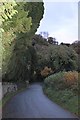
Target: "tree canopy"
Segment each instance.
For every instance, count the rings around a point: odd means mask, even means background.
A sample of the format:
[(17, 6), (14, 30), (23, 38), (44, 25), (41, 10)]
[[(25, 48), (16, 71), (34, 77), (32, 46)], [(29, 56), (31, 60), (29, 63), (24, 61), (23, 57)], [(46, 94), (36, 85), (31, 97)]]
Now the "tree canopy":
[(3, 27), (3, 23), (8, 20), (12, 18), (17, 12), (17, 11), (14, 7), (17, 5), (15, 1), (13, 0), (11, 1), (13, 2), (7, 2), (9, 1), (5, 0), (5, 2), (0, 2), (0, 74), (2, 71), (2, 53), (4, 49), (2, 42), (2, 35), (4, 31)]
[[(18, 12), (18, 14), (14, 15), (12, 19), (8, 21), (6, 21), (3, 25), (3, 26), (5, 29), (4, 39), (3, 41), (5, 48), (3, 64), (3, 79), (6, 75), (6, 78), (8, 78), (8, 81), (24, 81), (25, 79), (29, 79), (29, 75), (34, 73), (35, 67), (34, 61), (36, 60), (36, 53), (34, 47), (32, 46), (31, 45), (32, 40), (31, 39), (33, 36), (39, 25), (39, 23), (42, 17), (43, 17), (44, 9), (43, 3), (38, 3), (34, 2), (33, 4), (31, 3), (22, 2), (24, 3), (19, 2), (21, 3), (17, 3), (17, 6), (15, 7)], [(9, 39), (7, 36), (5, 40), (5, 37), (7, 35), (8, 35), (10, 34)], [(34, 51), (34, 54), (31, 53)], [(36, 11), (37, 8), (37, 13)], [(7, 38), (7, 42), (6, 40)]]
[(53, 73), (61, 71), (77, 70), (78, 68), (78, 63), (77, 65), (78, 61), (78, 56), (76, 52), (74, 51), (72, 47), (69, 47), (65, 45), (64, 46), (62, 45), (56, 45), (48, 44), (48, 46), (44, 45), (36, 44), (35, 46), (38, 56), (38, 69), (40, 69), (40, 71), (47, 66), (48, 67), (52, 69)]

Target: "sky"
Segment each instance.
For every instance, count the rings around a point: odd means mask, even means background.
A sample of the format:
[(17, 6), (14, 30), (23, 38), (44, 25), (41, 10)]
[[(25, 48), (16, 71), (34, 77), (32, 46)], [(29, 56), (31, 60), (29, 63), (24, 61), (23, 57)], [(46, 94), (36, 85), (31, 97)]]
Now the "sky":
[(69, 2), (46, 2), (46, 0), (44, 0), (44, 6), (45, 8), (43, 18), (40, 22), (40, 25), (38, 29), (37, 30), (37, 34), (40, 34), (40, 32), (44, 32), (44, 31), (49, 33), (49, 37), (55, 37), (58, 42), (61, 43), (61, 42), (68, 43), (72, 43), (77, 40), (78, 40), (78, 2), (71, 2), (73, 1)]

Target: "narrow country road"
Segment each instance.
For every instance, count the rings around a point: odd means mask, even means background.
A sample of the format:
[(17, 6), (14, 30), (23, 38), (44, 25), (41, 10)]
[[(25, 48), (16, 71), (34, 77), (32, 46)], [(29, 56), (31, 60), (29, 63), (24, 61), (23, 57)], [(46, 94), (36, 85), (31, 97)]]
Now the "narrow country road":
[(28, 89), (27, 89), (23, 92), (22, 92), (15, 96), (9, 101), (3, 110), (3, 118), (76, 118), (75, 116), (66, 110), (63, 109), (59, 106), (48, 99), (44, 94), (42, 90), (42, 88), (41, 84), (36, 84), (38, 83), (30, 85)]

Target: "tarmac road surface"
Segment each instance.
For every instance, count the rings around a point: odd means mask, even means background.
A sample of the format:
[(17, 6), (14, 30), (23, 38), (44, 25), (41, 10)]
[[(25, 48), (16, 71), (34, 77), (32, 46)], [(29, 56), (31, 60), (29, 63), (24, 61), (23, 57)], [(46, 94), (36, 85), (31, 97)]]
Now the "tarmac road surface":
[(42, 89), (42, 85), (37, 83), (30, 85), (29, 88), (28, 88), (24, 91), (18, 94), (11, 99), (3, 109), (2, 114), (3, 112), (2, 117), (5, 118), (75, 118), (77, 117), (68, 111), (62, 108), (58, 105), (47, 98), (47, 96), (45, 96)]

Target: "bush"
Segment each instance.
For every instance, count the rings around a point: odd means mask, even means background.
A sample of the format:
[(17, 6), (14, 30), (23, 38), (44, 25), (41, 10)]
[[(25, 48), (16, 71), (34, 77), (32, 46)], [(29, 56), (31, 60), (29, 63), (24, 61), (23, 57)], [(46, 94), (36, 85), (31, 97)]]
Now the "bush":
[(47, 65), (41, 72), (41, 76), (45, 77), (49, 75), (51, 72), (52, 74), (52, 69), (47, 67)]
[(74, 71), (73, 72), (71, 71), (67, 72), (65, 72), (64, 77), (64, 79), (67, 85), (72, 85), (78, 83), (78, 72)]
[(65, 72), (64, 76), (64, 80), (67, 87), (68, 87), (76, 94), (78, 94), (79, 89), (78, 84), (78, 72), (76, 71), (71, 72), (73, 71), (68, 71), (70, 72)]
[(69, 88), (73, 90), (78, 90), (78, 72), (76, 71), (72, 71), (74, 72), (70, 71), (68, 72), (60, 72), (52, 75), (48, 77), (44, 80), (45, 86), (53, 88), (57, 88), (55, 89), (57, 90), (61, 89), (60, 90), (64, 89)]
[(64, 84), (63, 86), (64, 82), (63, 78), (64, 72), (60, 72), (55, 74), (54, 74), (46, 78), (44, 82), (46, 86), (53, 87), (51, 88), (56, 88), (58, 91), (58, 88), (60, 88), (64, 87)]

